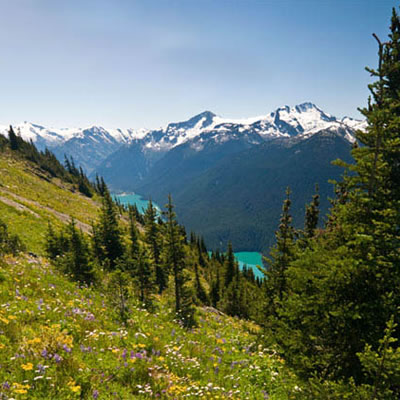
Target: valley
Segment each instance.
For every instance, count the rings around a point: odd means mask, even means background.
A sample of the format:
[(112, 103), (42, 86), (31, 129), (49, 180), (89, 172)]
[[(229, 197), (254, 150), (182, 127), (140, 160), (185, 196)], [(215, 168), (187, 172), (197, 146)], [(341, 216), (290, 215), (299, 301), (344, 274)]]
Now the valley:
[[(263, 278), (263, 274), (257, 266), (263, 267), (262, 253), (257, 252), (248, 251), (244, 252), (234, 252), (235, 257), (238, 262), (241, 269), (244, 267), (251, 268), (253, 271), (255, 276), (259, 278)], [(148, 206), (148, 200), (144, 200), (140, 194), (134, 194), (125, 193), (121, 194), (114, 194), (113, 196), (121, 202), (124, 206), (132, 205), (136, 205), (139, 211), (143, 213)], [(158, 211), (161, 215), (161, 208), (157, 204), (153, 202), (153, 205)]]
[[(327, 180), (339, 180), (343, 169), (331, 165), (332, 161), (339, 158), (349, 162), (356, 129), (366, 129), (366, 122), (347, 117), (337, 118), (325, 112), (313, 103), (307, 102), (292, 107), (284, 106), (264, 116), (244, 119), (230, 119), (220, 117), (208, 110), (182, 122), (171, 123), (157, 130), (111, 129), (95, 126), (82, 129), (54, 129), (28, 123), (17, 125), (16, 130), (23, 138), (31, 140), (41, 149), (50, 148), (60, 160), (64, 162), (64, 153), (93, 178), (97, 175), (102, 176), (114, 192), (137, 192), (161, 205), (166, 203), (168, 194), (172, 195), (180, 219), (189, 233), (192, 229), (202, 235), (210, 248), (226, 250), (228, 241), (232, 241), (235, 251), (247, 251), (252, 250), (266, 254), (273, 243), (285, 190), (290, 185), (294, 198), (294, 223), (299, 229), (304, 221), (305, 206), (311, 199), (318, 184), (322, 218), (330, 208), (330, 198), (334, 197), (333, 187)], [(5, 132), (4, 126), (0, 132)]]

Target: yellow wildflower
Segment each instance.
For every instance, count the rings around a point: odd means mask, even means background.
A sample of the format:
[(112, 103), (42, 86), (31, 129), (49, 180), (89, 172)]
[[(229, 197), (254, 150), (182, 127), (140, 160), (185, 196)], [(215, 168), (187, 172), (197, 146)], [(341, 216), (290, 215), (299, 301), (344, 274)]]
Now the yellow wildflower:
[(68, 384), (69, 387), (72, 392), (76, 393), (80, 392), (81, 388), (80, 385), (76, 385), (75, 381), (71, 380), (70, 381)]
[(25, 389), (14, 389), (14, 392), (18, 394), (26, 394), (27, 392), (27, 390)]
[(13, 391), (18, 394), (26, 394), (28, 389), (30, 389), (30, 385), (24, 385), (17, 383), (13, 383)]
[(29, 344), (39, 344), (41, 343), (41, 339), (39, 338), (33, 338), (35, 339), (31, 339), (26, 342)]
[(22, 369), (26, 370), (24, 371), (29, 371), (33, 369), (33, 364), (31, 363), (26, 363), (28, 364), (23, 364), (21, 365)]
[(70, 388), (72, 392), (76, 393), (80, 392), (81, 387), (78, 385), (74, 385), (72, 386), (71, 384)]

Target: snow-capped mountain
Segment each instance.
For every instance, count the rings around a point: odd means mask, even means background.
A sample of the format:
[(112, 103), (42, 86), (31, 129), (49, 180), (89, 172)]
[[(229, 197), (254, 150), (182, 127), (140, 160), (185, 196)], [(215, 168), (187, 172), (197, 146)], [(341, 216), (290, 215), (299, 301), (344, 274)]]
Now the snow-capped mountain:
[[(119, 129), (112, 129), (108, 130), (100, 126), (90, 126), (86, 128), (47, 128), (43, 126), (25, 121), (25, 122), (13, 125), (14, 131), (27, 141), (33, 141), (39, 148), (44, 147), (52, 148), (63, 144), (72, 139), (86, 139), (95, 142), (103, 141), (107, 143), (127, 143), (136, 138), (140, 138), (147, 134), (148, 130)], [(0, 125), (0, 134), (7, 135), (9, 125)]]
[(101, 175), (115, 188), (123, 190), (136, 190), (151, 179), (151, 187), (155, 181), (160, 187), (168, 183), (184, 180), (184, 176), (189, 179), (201, 170), (205, 170), (219, 161), (223, 157), (272, 140), (304, 140), (322, 131), (327, 131), (336, 134), (351, 143), (355, 140), (354, 136), (355, 128), (363, 128), (366, 123), (346, 117), (341, 120), (323, 111), (313, 103), (304, 103), (293, 107), (285, 106), (263, 116), (244, 119), (229, 119), (220, 117), (209, 111), (197, 115), (184, 122), (171, 123), (161, 129), (149, 131), (141, 138), (137, 138), (129, 142), (126, 146), (122, 146), (96, 167), (96, 171)]
[[(99, 168), (103, 172), (102, 163), (115, 152), (123, 147), (131, 150), (132, 154), (141, 153), (148, 162), (153, 163), (161, 158), (172, 149), (189, 142), (193, 150), (200, 151), (204, 148), (207, 141), (212, 141), (216, 144), (222, 144), (234, 140), (239, 140), (250, 145), (257, 145), (261, 141), (279, 138), (302, 137), (307, 137), (325, 129), (337, 129), (343, 132), (343, 128), (347, 128), (346, 139), (351, 142), (355, 140), (352, 132), (357, 129), (365, 129), (366, 122), (346, 117), (339, 119), (323, 111), (314, 104), (308, 102), (291, 107), (287, 106), (281, 107), (270, 113), (262, 116), (244, 119), (236, 119), (222, 118), (209, 111), (204, 112), (193, 117), (186, 121), (170, 123), (164, 127), (156, 130), (114, 129), (106, 129), (100, 126), (92, 126), (85, 128), (48, 128), (37, 124), (26, 122), (14, 125), (14, 130), (26, 140), (32, 140), (40, 150), (50, 148), (60, 160), (64, 160), (64, 154), (74, 157), (76, 163), (82, 166), (88, 174)], [(7, 134), (8, 126), (0, 126), (0, 133)], [(106, 162), (109, 169), (112, 162), (108, 159)], [(129, 152), (124, 150), (128, 156)]]
[[(108, 130), (99, 126), (92, 126), (85, 128), (47, 128), (40, 125), (27, 122), (13, 125), (13, 130), (25, 140), (34, 142), (39, 151), (47, 148), (51, 149), (62, 162), (65, 155), (73, 157), (77, 165), (82, 166), (85, 171), (89, 173), (103, 160), (118, 149), (121, 145), (129, 143), (134, 139), (141, 138), (147, 134), (148, 130), (118, 129), (112, 129)], [(8, 134), (9, 126), (2, 125), (0, 128), (0, 133), (4, 135)]]
[[(30, 123), (16, 124), (13, 129), (27, 140), (32, 140), (41, 150), (48, 146), (61, 161), (65, 154), (73, 157), (76, 164), (82, 166), (93, 179), (95, 172), (104, 177), (111, 189), (136, 192), (149, 197), (162, 205), (168, 193), (172, 194), (178, 215), (187, 228), (200, 232), (212, 247), (223, 247), (230, 239), (236, 248), (243, 250), (256, 246), (260, 250), (269, 245), (279, 217), (283, 193), (288, 185), (293, 189), (295, 209), (299, 210), (312, 196), (315, 184), (319, 183), (322, 212), (327, 210), (332, 192), (328, 179), (340, 179), (341, 168), (333, 167), (330, 161), (339, 158), (351, 163), (350, 151), (357, 129), (366, 130), (367, 122), (346, 117), (339, 119), (327, 113), (312, 103), (303, 103), (293, 107), (283, 106), (268, 114), (246, 119), (232, 119), (220, 117), (208, 110), (182, 122), (174, 122), (156, 130), (111, 129), (95, 126), (82, 129), (53, 129)], [(302, 219), (303, 211), (294, 216), (297, 223)], [(6, 133), (8, 126), (0, 127), (0, 133)]]
[[(292, 107), (284, 106), (269, 114), (262, 116), (244, 119), (229, 119), (220, 117), (209, 111), (204, 112), (184, 122), (172, 123), (161, 129), (150, 131), (143, 137), (143, 143), (147, 149), (165, 152), (188, 141), (198, 140), (202, 136), (212, 137), (216, 141), (227, 141), (232, 134), (259, 135), (265, 140), (282, 137), (303, 136), (307, 137), (321, 130), (336, 128), (365, 129), (367, 122), (346, 117), (339, 119), (323, 111), (314, 104), (308, 102)], [(348, 136), (348, 141), (354, 141), (354, 137)]]

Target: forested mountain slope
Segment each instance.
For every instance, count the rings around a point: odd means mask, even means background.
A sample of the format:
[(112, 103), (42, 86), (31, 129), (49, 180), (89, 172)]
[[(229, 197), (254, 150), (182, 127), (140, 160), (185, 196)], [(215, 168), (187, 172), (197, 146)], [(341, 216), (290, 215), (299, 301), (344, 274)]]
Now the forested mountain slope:
[[(168, 280), (162, 294), (152, 289), (157, 285), (154, 256), (146, 232), (150, 235), (154, 233), (161, 250), (163, 267), (168, 253), (164, 249), (168, 244), (168, 222), (151, 225), (149, 210), (145, 216), (136, 215), (135, 225), (131, 225), (133, 215), (113, 204), (109, 212), (117, 218), (123, 246), (131, 255), (134, 250), (132, 235), (138, 235), (137, 249), (141, 254), (134, 261), (115, 261), (120, 267), (113, 268), (108, 261), (102, 262), (99, 253), (94, 253), (96, 232), (105, 217), (105, 199), (98, 193), (83, 197), (76, 185), (46, 171), (18, 150), (9, 150), (9, 142), (2, 140), (0, 148), (0, 352), (0, 398), (5, 399), (93, 399), (210, 398), (262, 398), (267, 392), (271, 399), (289, 399), (290, 393), (298, 393), (298, 379), (286, 369), (282, 359), (257, 340), (261, 328), (253, 322), (228, 315), (248, 312), (243, 307), (252, 303), (251, 294), (257, 287), (252, 276), (239, 273), (232, 254), (228, 258), (216, 253), (211, 261), (201, 240), (193, 236), (181, 242), (184, 258), (185, 280), (190, 296), (182, 292), (182, 307), (192, 307), (194, 320), (190, 328), (186, 327), (175, 307), (175, 288), (172, 276)], [(235, 291), (225, 293), (222, 283), (228, 279), (228, 271), (232, 272), (232, 285), (241, 285), (240, 293), (248, 300), (235, 303)], [(121, 269), (125, 262), (132, 263), (134, 270)], [(216, 286), (215, 273), (220, 274), (221, 286)], [(182, 229), (171, 225), (176, 233)], [(152, 272), (146, 276), (146, 265)], [(61, 250), (54, 259), (54, 252)]]

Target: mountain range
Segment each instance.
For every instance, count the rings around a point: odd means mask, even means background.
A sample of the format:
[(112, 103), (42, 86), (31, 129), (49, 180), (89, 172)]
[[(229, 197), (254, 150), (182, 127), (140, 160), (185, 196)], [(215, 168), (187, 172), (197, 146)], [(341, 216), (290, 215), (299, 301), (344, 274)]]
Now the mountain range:
[[(290, 185), (293, 191), (294, 223), (301, 226), (305, 203), (310, 200), (316, 183), (320, 185), (321, 209), (323, 213), (329, 208), (328, 197), (333, 195), (332, 186), (327, 183), (328, 178), (339, 178), (341, 170), (331, 165), (331, 161), (339, 157), (350, 161), (350, 149), (355, 140), (354, 131), (366, 128), (366, 122), (346, 117), (339, 119), (323, 111), (314, 104), (308, 102), (291, 107), (285, 106), (263, 116), (245, 119), (224, 119), (207, 110), (183, 122), (170, 123), (158, 130), (110, 129), (94, 126), (83, 129), (52, 129), (26, 122), (13, 127), (25, 140), (32, 140), (39, 149), (50, 148), (60, 160), (66, 155), (70, 156), (92, 176), (96, 173), (103, 176), (112, 189), (118, 191), (134, 191), (163, 204), (168, 193), (172, 194), (181, 221), (186, 227), (204, 235), (208, 246), (225, 248), (228, 240), (232, 240), (235, 250), (266, 250), (273, 241), (273, 233), (279, 221), (280, 208), (286, 186)], [(0, 133), (6, 133), (7, 126), (0, 126)]]

